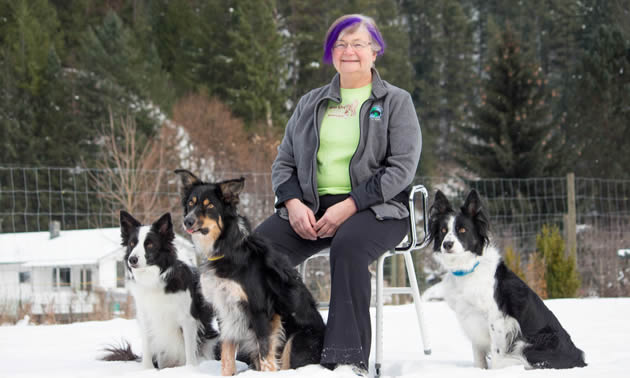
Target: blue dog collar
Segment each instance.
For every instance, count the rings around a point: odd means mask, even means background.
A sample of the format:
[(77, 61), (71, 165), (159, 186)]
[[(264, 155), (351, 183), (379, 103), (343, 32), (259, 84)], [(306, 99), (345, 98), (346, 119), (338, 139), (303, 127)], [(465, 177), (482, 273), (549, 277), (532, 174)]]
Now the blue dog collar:
[(467, 275), (473, 272), (480, 263), (478, 260), (475, 265), (469, 270), (459, 270), (450, 272), (455, 276), (457, 276), (459, 277)]

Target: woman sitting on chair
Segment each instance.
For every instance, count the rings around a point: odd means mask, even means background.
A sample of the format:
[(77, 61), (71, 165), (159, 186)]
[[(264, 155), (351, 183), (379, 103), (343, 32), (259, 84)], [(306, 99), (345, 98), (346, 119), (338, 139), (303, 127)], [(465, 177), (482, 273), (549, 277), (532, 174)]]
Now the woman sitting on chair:
[(377, 56), (384, 53), (385, 43), (372, 18), (357, 14), (340, 17), (330, 26), (325, 39), (323, 61), (334, 65), (337, 73), (328, 85), (312, 90), (301, 98), (288, 124), (272, 168), (272, 185), (277, 198), (277, 212), (262, 223), (255, 231), (266, 237), (278, 252), (285, 254), (295, 266), (325, 248), (330, 247), (331, 297), (321, 364), (332, 370), (338, 365), (352, 365), (355, 372), (361, 375), (367, 374), (371, 343), (371, 327), (369, 309), (371, 294), (371, 277), (368, 266), (382, 254), (396, 246), (408, 232), (407, 190), (414, 177), (421, 153), (421, 132), (414, 106), (409, 93), (382, 80), (374, 67)]

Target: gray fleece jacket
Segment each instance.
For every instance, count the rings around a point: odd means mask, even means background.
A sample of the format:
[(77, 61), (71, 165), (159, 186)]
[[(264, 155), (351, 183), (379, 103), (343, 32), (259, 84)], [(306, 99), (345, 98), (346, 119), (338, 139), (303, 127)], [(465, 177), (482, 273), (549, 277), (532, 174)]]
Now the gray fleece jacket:
[[(409, 93), (382, 80), (374, 68), (372, 74), (372, 91), (369, 98), (360, 108), (360, 137), (358, 146), (350, 162), (349, 171), (352, 189), (349, 194), (354, 200), (359, 211), (370, 208), (378, 219), (401, 219), (408, 216), (406, 205), (406, 192), (414, 177), (421, 153), (422, 138), (419, 122)], [(288, 214), (283, 202), (293, 198), (300, 198), (315, 214), (319, 208), (319, 198), (317, 190), (317, 163), (316, 158), (319, 146), (319, 129), (327, 108), (328, 100), (341, 103), (339, 74), (328, 85), (312, 90), (301, 98), (286, 127), (284, 138), (278, 148), (278, 154), (272, 166), (272, 185), (277, 199), (275, 205), (281, 217), (288, 219)]]

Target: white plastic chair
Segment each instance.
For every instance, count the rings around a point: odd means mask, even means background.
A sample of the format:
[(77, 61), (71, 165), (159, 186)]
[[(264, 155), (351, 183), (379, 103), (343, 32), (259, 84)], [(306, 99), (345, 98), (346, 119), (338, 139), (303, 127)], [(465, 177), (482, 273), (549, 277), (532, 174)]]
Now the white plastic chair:
[[(428, 229), (427, 209), (428, 193), (424, 185), (415, 185), (410, 192), (408, 202), (410, 230), (406, 244), (397, 246), (394, 250), (388, 251), (377, 259), (376, 284), (376, 328), (375, 367), (376, 377), (380, 377), (383, 354), (383, 316), (384, 294), (411, 294), (415, 306), (418, 324), (422, 341), (424, 352), (427, 355), (431, 354), (430, 342), (425, 323), (421, 299), (411, 252), (424, 247), (427, 243)], [(390, 287), (384, 288), (383, 270), (385, 258), (403, 254), (410, 287)], [(424, 239), (419, 242), (417, 236), (415, 206), (415, 198), (417, 193), (421, 194), (423, 217)], [(330, 250), (326, 249), (310, 257), (301, 264), (299, 269), (305, 282), (306, 276), (306, 265), (309, 260), (316, 257), (327, 256)], [(405, 243), (404, 239), (401, 244)]]

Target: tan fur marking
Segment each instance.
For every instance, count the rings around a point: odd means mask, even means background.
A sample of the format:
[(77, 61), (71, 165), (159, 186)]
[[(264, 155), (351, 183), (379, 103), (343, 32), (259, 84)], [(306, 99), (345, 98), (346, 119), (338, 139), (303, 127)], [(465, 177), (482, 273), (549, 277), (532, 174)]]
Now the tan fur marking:
[(248, 300), (247, 296), (243, 289), (239, 284), (234, 281), (230, 280), (221, 280), (217, 285), (218, 290), (222, 291), (222, 294), (229, 297), (238, 298), (243, 301), (247, 302)]
[(269, 338), (270, 342), (269, 348), (269, 352), (267, 356), (262, 356), (260, 363), (262, 371), (277, 371), (279, 368), (279, 363), (277, 359), (277, 354), (282, 344), (284, 344), (285, 338), (285, 331), (282, 325), (281, 318), (279, 314), (274, 314), (271, 323), (271, 330)]
[(293, 337), (292, 335), (291, 337), (284, 346), (281, 357), (280, 366), (281, 366), (281, 370), (287, 370), (291, 368), (291, 353)]
[(234, 343), (227, 341), (223, 341), (222, 345), (221, 356), (221, 372), (222, 376), (230, 376), (235, 375), (236, 371), (235, 355), (236, 353), (236, 346)]
[(209, 202), (210, 203), (208, 199), (204, 199), (203, 204), (204, 206), (208, 206)]
[(222, 231), (223, 225), (222, 218), (219, 217), (216, 221), (212, 219), (208, 218), (205, 218), (208, 220), (204, 222), (204, 227), (206, 227), (206, 225), (209, 225), (209, 234), (214, 242), (218, 239)]
[(193, 197), (192, 199), (193, 203), (196, 203), (197, 201), (197, 197)]
[(200, 216), (198, 220), (202, 223), (200, 228), (206, 228), (210, 232), (206, 236), (206, 238), (210, 238), (213, 244), (217, 240), (220, 235), (223, 225), (222, 218), (214, 219), (206, 217)]

